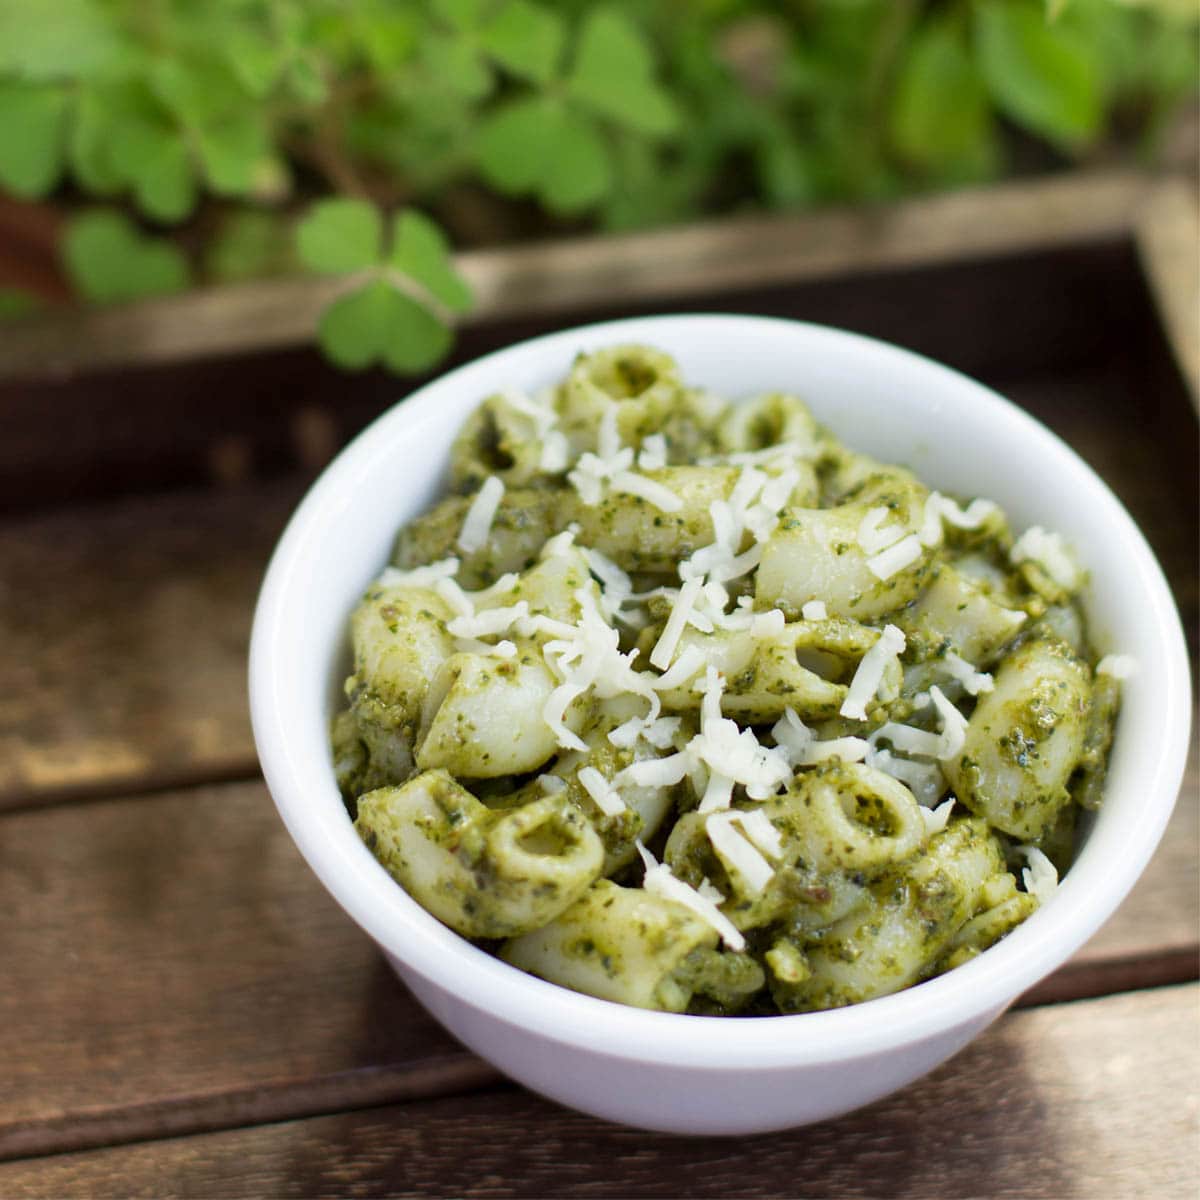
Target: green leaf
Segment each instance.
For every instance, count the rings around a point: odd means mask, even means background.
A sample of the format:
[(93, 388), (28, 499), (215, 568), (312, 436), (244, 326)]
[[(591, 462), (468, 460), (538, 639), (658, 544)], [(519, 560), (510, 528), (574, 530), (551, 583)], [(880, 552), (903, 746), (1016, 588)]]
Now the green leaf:
[(369, 202), (348, 198), (335, 198), (315, 203), (296, 229), (297, 247), (301, 261), (312, 270), (328, 274), (341, 274), (377, 266), (381, 258), (383, 226), (379, 212)]
[(244, 195), (253, 191), (260, 167), (270, 156), (270, 143), (257, 115), (253, 111), (245, 110), (224, 120), (196, 130), (197, 150), (207, 178), (213, 191), (221, 195)]
[(437, 224), (425, 215), (413, 209), (405, 209), (395, 218), (390, 262), (422, 286), (447, 309), (456, 312), (464, 312), (470, 308), (473, 300), (469, 287), (454, 267), (447, 238)]
[(550, 210), (565, 214), (580, 212), (601, 200), (613, 187), (613, 169), (611, 156), (592, 121), (563, 108), (561, 124), (553, 131), (547, 147), (548, 155), (540, 196)]
[(110, 144), (109, 157), (117, 176), (133, 189), (139, 207), (148, 215), (164, 222), (175, 222), (187, 216), (195, 203), (195, 186), (189, 152), (182, 131), (151, 119), (133, 118), (124, 122), (114, 133)]
[(984, 80), (961, 38), (946, 23), (928, 23), (913, 36), (902, 61), (888, 117), (888, 131), (891, 143), (901, 157), (919, 167), (953, 164), (975, 155), (991, 135), (990, 109)]
[(437, 87), (446, 89), (468, 100), (480, 100), (490, 92), (494, 82), (491, 70), (470, 41), (460, 37), (430, 33), (422, 41), (422, 59)]
[(488, 183), (505, 193), (520, 194), (534, 190), (540, 185), (545, 168), (547, 154), (546, 146), (562, 105), (548, 97), (530, 97), (513, 101), (489, 114), (479, 126), (476, 149), (481, 172)]
[(97, 0), (37, 0), (36, 5), (27, 0), (0, 0), (0, 72), (13, 74), (22, 78), (42, 81), (89, 77), (112, 63), (124, 50), (119, 23)]
[(547, 84), (557, 74), (565, 38), (565, 28), (562, 18), (553, 10), (526, 0), (511, 0), (500, 8), (492, 19), (480, 32), (480, 45), (489, 56), (511, 73), (539, 84)]
[(335, 364), (348, 369), (361, 369), (380, 361), (398, 373), (416, 372), (431, 366), (444, 356), (452, 341), (450, 330), (425, 308), (383, 279), (375, 279), (359, 289), (334, 301), (323, 314), (318, 329), (318, 340), (325, 353)]
[(105, 96), (88, 86), (79, 92), (68, 139), (67, 154), (75, 180), (86, 190), (94, 194), (105, 195), (120, 190), (122, 179), (112, 163), (110, 154), (111, 108)]
[(296, 58), (289, 67), (286, 77), (289, 88), (293, 95), (304, 104), (315, 106), (325, 103), (330, 89), (318, 62), (312, 55)]
[(597, 113), (635, 130), (655, 135), (671, 134), (679, 125), (679, 113), (669, 94), (655, 82), (653, 57), (640, 31), (615, 9), (601, 8), (589, 13), (581, 32), (568, 82), (569, 96)]
[(1070, 150), (1093, 139), (1100, 130), (1103, 115), (1102, 82), (1095, 62), (1063, 23), (1048, 24), (1042, 7), (1033, 0), (982, 0), (975, 10), (975, 36), (979, 64), (994, 102), (1005, 114), (1020, 125)]
[(442, 20), (456, 29), (463, 32), (471, 30), (479, 24), (485, 5), (485, 0), (433, 0), (432, 8)]
[(0, 186), (24, 198), (41, 197), (52, 189), (60, 177), (63, 165), (65, 121), (67, 110), (67, 95), (61, 88), (51, 85), (0, 82)]
[(64, 236), (62, 250), (65, 265), (77, 291), (87, 299), (107, 303), (181, 291), (188, 286), (187, 262), (180, 250), (167, 240), (145, 237), (122, 213), (94, 210), (72, 219)]
[(223, 48), (231, 70), (245, 90), (256, 99), (263, 99), (269, 94), (281, 76), (286, 63), (285, 50), (264, 35), (244, 26), (235, 25), (227, 32)]
[(485, 179), (499, 190), (513, 194), (536, 193), (552, 210), (575, 213), (602, 199), (612, 185), (612, 159), (591, 121), (570, 111), (562, 101), (548, 96), (518, 100), (497, 111), (481, 126), (477, 148), (480, 167)]

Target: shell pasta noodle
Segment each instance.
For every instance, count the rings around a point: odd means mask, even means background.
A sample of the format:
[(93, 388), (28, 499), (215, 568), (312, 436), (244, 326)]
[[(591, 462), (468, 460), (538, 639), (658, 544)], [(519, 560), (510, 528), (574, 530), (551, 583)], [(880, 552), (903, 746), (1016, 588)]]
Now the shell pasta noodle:
[(857, 453), (816, 422), (801, 398), (782, 392), (730, 401), (688, 385), (670, 357), (644, 346), (617, 346), (578, 356), (563, 382), (532, 395), (504, 389), (482, 400), (453, 443), (449, 495), (398, 533), (392, 558), (349, 618), (354, 666), (331, 731), (338, 783), (361, 838), (388, 873), (437, 919), (516, 967), (578, 992), (645, 1008), (710, 1015), (793, 1014), (863, 1002), (921, 982), (983, 952), (1045, 903), (1071, 862), (1078, 813), (1098, 807), (1128, 659), (1092, 649), (1078, 597), (1087, 578), (1062, 539), (1038, 526), (1017, 533), (988, 498), (943, 496), (905, 468)]

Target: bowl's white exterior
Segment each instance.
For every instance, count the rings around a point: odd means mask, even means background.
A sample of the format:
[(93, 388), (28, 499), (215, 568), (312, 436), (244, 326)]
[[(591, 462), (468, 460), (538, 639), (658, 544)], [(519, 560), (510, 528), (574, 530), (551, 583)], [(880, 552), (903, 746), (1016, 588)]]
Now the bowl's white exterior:
[[(1143, 538), (1106, 486), (1053, 434), (982, 385), (917, 355), (845, 332), (778, 319), (695, 314), (631, 319), (552, 334), (490, 355), (430, 383), (365, 430), (322, 475), (291, 521), (271, 561), (255, 617), (250, 666), (252, 717), (263, 770), (277, 806), (300, 850), (339, 903), (374, 938), (423, 1004), (462, 1041), (510, 1075), (553, 1098), (596, 1115), (649, 1128), (690, 1133), (749, 1133), (820, 1120), (869, 1102), (915, 1079), (957, 1051), (1029, 987), (1067, 959), (1115, 909), (1145, 866), (1170, 815), (1185, 761), (1190, 713), (1187, 653), (1170, 593)], [(561, 379), (577, 351), (635, 340), (674, 354), (689, 381), (733, 397), (775, 388), (798, 392), (844, 441), (886, 460), (906, 463), (934, 487), (999, 500), (1017, 530), (1038, 522), (1063, 534), (1092, 573), (1087, 602), (1093, 640), (1101, 650), (1133, 654), (1140, 669), (1127, 684), (1105, 806), (1054, 899), (1000, 944), (964, 967), (897, 995), (828, 1013), (736, 1020), (643, 1012), (560, 989), (508, 967), (451, 933), (398, 888), (357, 839), (334, 784), (326, 736), (346, 665), (346, 620), (362, 590), (385, 563), (397, 528), (437, 496), (454, 431), (482, 397), (502, 387), (535, 388)]]

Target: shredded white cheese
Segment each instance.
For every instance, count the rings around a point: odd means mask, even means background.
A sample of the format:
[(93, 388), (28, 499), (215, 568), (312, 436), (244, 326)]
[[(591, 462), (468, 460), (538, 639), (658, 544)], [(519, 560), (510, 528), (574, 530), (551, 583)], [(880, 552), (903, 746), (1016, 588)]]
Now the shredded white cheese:
[(875, 749), (880, 741), (890, 742), (893, 748), (898, 752), (933, 758), (937, 757), (944, 744), (940, 735), (896, 722), (888, 722), (872, 733), (868, 739), (872, 749)]
[(678, 643), (691, 612), (702, 590), (702, 582), (698, 579), (690, 579), (684, 583), (672, 608), (662, 634), (650, 654), (649, 660), (652, 665), (664, 671), (669, 668), (673, 660)]
[(537, 777), (537, 783), (542, 791), (549, 795), (554, 795), (559, 794), (566, 790), (567, 784), (565, 780), (558, 776), (547, 774), (543, 774)]
[(1054, 865), (1041, 849), (1030, 845), (1023, 845), (1016, 848), (1026, 857), (1028, 865), (1022, 869), (1022, 880), (1026, 891), (1036, 897), (1043, 904), (1049, 901), (1058, 888), (1058, 873)]
[(643, 471), (663, 469), (667, 464), (668, 449), (665, 436), (661, 432), (644, 437), (637, 459), (638, 468)]
[(751, 843), (768, 858), (778, 860), (783, 857), (784, 848), (781, 836), (763, 809), (738, 810), (732, 814), (732, 819), (736, 820)]
[(802, 606), (801, 613), (803, 619), (807, 621), (823, 621), (828, 619), (828, 614), (827, 607), (824, 601), (818, 600), (812, 600), (807, 602)]
[(457, 542), (458, 548), (467, 553), (473, 553), (481, 548), (486, 542), (505, 490), (503, 482), (498, 476), (488, 475), (467, 511)]
[(626, 806), (618, 792), (596, 768), (588, 766), (581, 769), (578, 773), (578, 779), (581, 785), (596, 804), (604, 815), (612, 817), (626, 811)]
[(666, 514), (680, 511), (684, 505), (682, 499), (663, 484), (646, 476), (628, 470), (615, 472), (611, 480), (611, 488), (613, 492), (632, 495), (643, 499)]
[(778, 637), (784, 633), (786, 622), (783, 612), (777, 608), (768, 611), (756, 614), (752, 618), (750, 628), (750, 636), (757, 640), (768, 640)]
[(869, 570), (881, 581), (886, 581), (918, 560), (923, 552), (923, 548), (916, 534), (908, 534), (887, 548), (869, 558), (866, 564)]
[(884, 525), (892, 511), (882, 506), (871, 508), (864, 516), (857, 530), (857, 543), (867, 555), (875, 555), (899, 541), (905, 534), (904, 526), (894, 522)]
[(1019, 538), (1010, 551), (1010, 560), (1017, 565), (1029, 561), (1035, 563), (1058, 585), (1068, 591), (1073, 591), (1080, 585), (1079, 569), (1059, 534), (1048, 532), (1040, 526), (1032, 526)]
[(1106, 675), (1119, 680), (1125, 680), (1137, 673), (1137, 661), (1132, 655), (1112, 654), (1103, 657), (1098, 663), (1095, 669), (1096, 675)]
[(918, 535), (922, 544), (928, 547), (938, 546), (943, 539), (943, 521), (962, 529), (978, 529), (989, 515), (997, 511), (997, 505), (992, 501), (984, 499), (974, 499), (965, 510), (952, 500), (935, 491), (928, 496), (924, 509), (922, 524)]
[(924, 823), (926, 835), (930, 836), (945, 829), (955, 803), (954, 799), (950, 798), (934, 808), (921, 807), (920, 812)]
[(774, 870), (762, 855), (734, 826), (737, 814), (720, 812), (709, 816), (705, 823), (705, 831), (713, 848), (728, 870), (740, 876), (748, 893), (759, 894), (774, 875)]
[(822, 741), (806, 726), (790, 706), (771, 730), (778, 747), (782, 750), (792, 767), (811, 765), (832, 759), (839, 759), (845, 762), (860, 762), (868, 753), (870, 746), (866, 740), (855, 737), (844, 737)]
[(745, 949), (745, 939), (728, 918), (721, 913), (714, 902), (675, 877), (665, 863), (658, 863), (641, 842), (637, 840), (636, 845), (645, 867), (643, 889), (649, 893), (677, 902), (688, 908), (719, 934), (725, 945), (736, 952)]
[(991, 692), (994, 688), (994, 680), (990, 674), (981, 672), (954, 652), (947, 652), (939, 661), (947, 674), (962, 685), (964, 689), (969, 695), (976, 696), (982, 693)]
[(842, 716), (852, 719), (867, 720), (866, 706), (877, 694), (889, 664), (896, 660), (903, 651), (906, 644), (905, 636), (895, 625), (887, 624), (878, 639), (865, 653), (858, 666), (839, 711)]
[(968, 726), (967, 720), (959, 711), (944, 695), (937, 686), (930, 688), (930, 698), (936, 707), (942, 722), (940, 742), (936, 757), (944, 762), (955, 757), (962, 751)]
[(523, 600), (512, 606), (495, 608), (457, 617), (448, 622), (446, 628), (452, 636), (466, 638), (479, 638), (506, 633), (520, 620), (529, 616), (529, 604)]
[(391, 587), (428, 588), (453, 576), (459, 568), (460, 560), (454, 557), (449, 557), (438, 562), (408, 570), (403, 570), (390, 566), (384, 569), (377, 581), (380, 586)]

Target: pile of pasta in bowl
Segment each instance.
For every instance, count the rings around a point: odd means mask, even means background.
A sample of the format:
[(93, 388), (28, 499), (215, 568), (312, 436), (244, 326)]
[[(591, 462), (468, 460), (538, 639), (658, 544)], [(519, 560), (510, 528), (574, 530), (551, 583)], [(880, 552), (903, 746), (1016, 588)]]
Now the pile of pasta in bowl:
[(764, 1015), (834, 1008), (888, 994), (950, 969), (984, 950), (1037, 910), (1070, 864), (1077, 813), (1097, 807), (1127, 659), (1092, 653), (1077, 597), (1085, 578), (1061, 538), (1036, 526), (1016, 535), (991, 500), (941, 495), (904, 468), (856, 453), (817, 424), (800, 398), (779, 392), (733, 402), (687, 386), (671, 358), (648, 347), (617, 346), (579, 357), (563, 382), (536, 395), (502, 391), (483, 400), (453, 444), (449, 495), (398, 533), (392, 561), (351, 615), (353, 667), (332, 733), (338, 783), (361, 837), (393, 878), (437, 919), (521, 969), (580, 992), (640, 1007), (712, 1015)]

